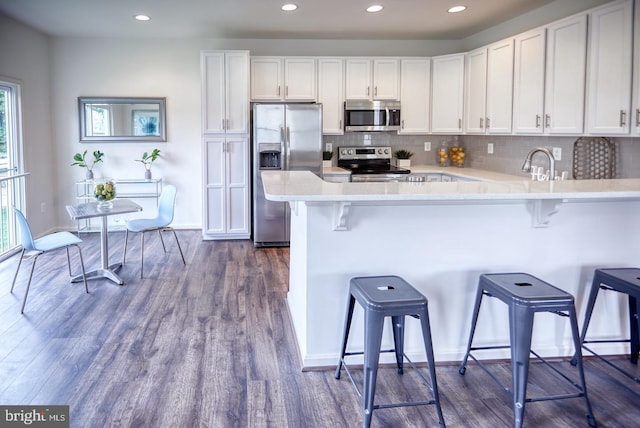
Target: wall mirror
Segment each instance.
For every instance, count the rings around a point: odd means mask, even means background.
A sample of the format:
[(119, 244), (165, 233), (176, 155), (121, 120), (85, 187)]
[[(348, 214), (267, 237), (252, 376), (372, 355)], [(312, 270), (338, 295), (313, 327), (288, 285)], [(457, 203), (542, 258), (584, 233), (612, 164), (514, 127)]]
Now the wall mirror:
[(165, 98), (147, 98), (82, 97), (78, 99), (80, 142), (166, 142)]

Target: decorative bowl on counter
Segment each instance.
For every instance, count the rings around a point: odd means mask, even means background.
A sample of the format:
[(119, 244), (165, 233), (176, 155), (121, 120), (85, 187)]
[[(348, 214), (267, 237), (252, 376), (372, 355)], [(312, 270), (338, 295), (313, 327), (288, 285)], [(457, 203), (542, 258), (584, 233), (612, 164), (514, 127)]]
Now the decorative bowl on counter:
[(110, 209), (113, 205), (112, 201), (116, 196), (116, 190), (114, 182), (111, 180), (95, 180), (94, 193), (95, 198), (98, 202), (98, 209)]

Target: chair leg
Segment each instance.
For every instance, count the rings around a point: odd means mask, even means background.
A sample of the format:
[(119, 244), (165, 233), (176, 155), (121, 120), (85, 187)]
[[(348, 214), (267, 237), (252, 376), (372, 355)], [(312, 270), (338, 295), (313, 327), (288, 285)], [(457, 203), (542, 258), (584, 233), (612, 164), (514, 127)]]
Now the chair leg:
[(26, 303), (27, 298), (31, 283), (34, 270), (38, 255), (36, 255), (33, 262), (30, 273), (27, 286), (24, 297), (23, 302), (21, 309), (21, 314), (23, 314)]
[(340, 374), (343, 363), (343, 359), (345, 355), (347, 346), (348, 339), (350, 331), (352, 318), (354, 310), (355, 302), (355, 298), (351, 294), (348, 301), (344, 326), (342, 343), (341, 346), (341, 350), (335, 374), (335, 379), (340, 379)]
[(473, 313), (471, 321), (471, 325), (467, 347), (465, 355), (459, 368), (459, 374), (464, 375), (466, 371), (466, 365), (470, 354), (475, 331), (480, 308), (482, 300), (484, 293), (484, 289), (479, 285), (477, 289), (476, 296)]
[(445, 424), (440, 402), (439, 393), (437, 383), (435, 367), (435, 363), (429, 317), (426, 306), (424, 312), (419, 315), (422, 330), (422, 334), (425, 347), (426, 357), (429, 368), (429, 372), (431, 380), (432, 391), (439, 420), (439, 425), (445, 428)]
[(374, 311), (365, 311), (365, 328), (364, 383), (362, 396), (363, 414), (364, 412), (363, 428), (368, 428), (371, 424), (374, 407), (374, 401), (376, 386), (379, 357), (384, 321), (384, 317), (374, 313)]
[(122, 265), (126, 264), (125, 263), (127, 247), (128, 237), (129, 230), (127, 229), (125, 230), (124, 247), (122, 261)]
[(11, 289), (11, 293), (12, 293), (14, 288), (17, 276), (23, 259), (25, 251), (23, 247), (21, 254), (18, 265), (15, 272), (13, 280)]
[[(80, 260), (81, 264), (82, 273), (84, 285), (85, 285), (85, 289), (86, 293), (89, 293), (88, 288), (86, 277), (86, 275), (83, 258), (81, 250), (79, 246), (78, 245), (74, 245), (77, 247)], [(70, 275), (71, 277), (71, 273), (70, 271)]]
[(68, 268), (69, 276), (72, 276), (71, 268), (71, 264), (69, 252), (69, 248), (68, 246), (64, 249), (66, 250), (66, 254), (68, 263)]
[(142, 280), (143, 276), (144, 256), (144, 235), (145, 231), (141, 232), (141, 260), (140, 277)]
[(397, 374), (403, 374), (404, 352), (404, 337), (405, 315), (399, 315), (397, 316), (392, 316), (393, 333), (395, 354), (397, 366)]
[(180, 245), (176, 234), (175, 229), (171, 228), (167, 228), (166, 230), (170, 230), (173, 234), (177, 244), (184, 266), (185, 264), (186, 266), (186, 262)]
[(514, 428), (521, 428), (523, 424), (526, 400), (526, 395), (533, 325), (534, 313), (525, 308), (515, 305), (510, 305), (509, 313), (511, 356), (513, 405), (514, 415)]
[(166, 248), (162, 235), (162, 231), (165, 229), (158, 229), (158, 232), (163, 249), (164, 253), (166, 254)]

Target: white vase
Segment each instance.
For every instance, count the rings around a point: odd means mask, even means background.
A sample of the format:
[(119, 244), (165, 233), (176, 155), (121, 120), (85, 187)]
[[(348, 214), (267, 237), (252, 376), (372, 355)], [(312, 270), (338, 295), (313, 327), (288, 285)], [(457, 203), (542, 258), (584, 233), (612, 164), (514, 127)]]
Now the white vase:
[(88, 169), (87, 169), (85, 173), (85, 180), (89, 181), (94, 179), (94, 174), (92, 170)]
[(152, 174), (150, 169), (146, 169), (145, 172), (145, 179), (149, 180), (152, 179)]
[(396, 159), (396, 166), (402, 168), (410, 168), (411, 164), (411, 160), (409, 159)]

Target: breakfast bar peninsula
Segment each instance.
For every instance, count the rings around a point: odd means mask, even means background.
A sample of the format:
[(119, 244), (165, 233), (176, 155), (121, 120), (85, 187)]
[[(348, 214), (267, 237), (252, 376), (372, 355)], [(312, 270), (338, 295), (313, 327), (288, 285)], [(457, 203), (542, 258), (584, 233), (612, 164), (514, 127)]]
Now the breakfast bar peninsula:
[[(561, 288), (575, 296), (578, 315), (581, 323), (594, 268), (640, 266), (640, 179), (547, 181), (532, 181), (527, 178), (464, 168), (462, 178), (477, 181), (331, 183), (305, 171), (266, 171), (262, 173), (266, 199), (289, 202), (292, 209), (288, 305), (297, 338), (303, 369), (335, 366), (338, 357), (350, 277), (393, 274), (402, 276), (428, 298), (436, 362), (460, 361), (465, 351), (478, 277), (481, 273), (502, 272), (528, 272)], [(590, 338), (628, 338), (627, 302), (616, 293), (604, 293), (589, 327)], [(567, 323), (558, 317), (540, 313), (534, 327), (533, 348), (544, 356), (571, 356), (573, 349)], [(479, 346), (508, 344), (507, 306), (490, 298), (483, 307), (474, 340)], [(407, 319), (405, 352), (413, 361), (425, 361), (418, 320)], [(362, 313), (357, 305), (349, 348), (355, 351), (363, 348)], [(603, 344), (597, 348), (604, 353), (623, 354), (629, 351), (621, 344)], [(485, 352), (486, 358), (509, 358), (507, 349)], [(390, 329), (386, 329), (382, 347), (391, 347), (393, 342)]]

